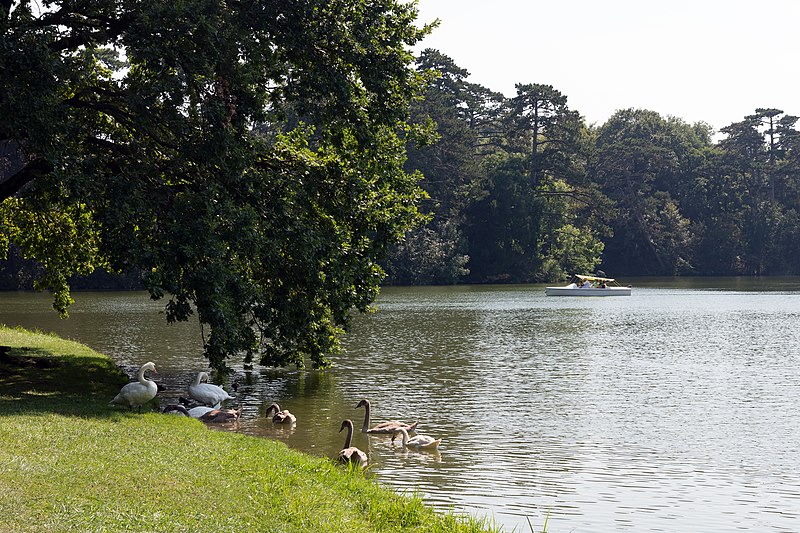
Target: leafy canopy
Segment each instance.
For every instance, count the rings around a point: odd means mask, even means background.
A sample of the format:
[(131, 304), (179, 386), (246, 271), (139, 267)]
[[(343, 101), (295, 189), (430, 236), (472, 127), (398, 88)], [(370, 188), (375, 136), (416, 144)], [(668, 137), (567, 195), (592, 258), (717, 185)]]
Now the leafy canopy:
[(140, 270), (152, 298), (167, 297), (167, 320), (185, 320), (195, 311), (208, 334), (204, 339), (210, 365), (223, 370), (230, 355), (245, 352), (247, 362), (258, 353), (262, 364), (327, 364), (353, 308), (364, 311), (375, 298), (383, 273), (377, 261), (420, 220), (418, 176), (403, 171), (406, 138), (422, 134), (408, 120), (408, 105), (421, 90), (422, 74), (413, 70), (410, 49), (430, 28), (415, 26), (416, 4), (392, 0), (225, 1), (215, 0), (96, 0), (28, 2), (0, 1), (0, 255), (12, 244), (46, 268), (37, 286), (55, 291), (54, 307), (65, 315), (70, 302), (68, 276), (102, 266), (116, 271)]

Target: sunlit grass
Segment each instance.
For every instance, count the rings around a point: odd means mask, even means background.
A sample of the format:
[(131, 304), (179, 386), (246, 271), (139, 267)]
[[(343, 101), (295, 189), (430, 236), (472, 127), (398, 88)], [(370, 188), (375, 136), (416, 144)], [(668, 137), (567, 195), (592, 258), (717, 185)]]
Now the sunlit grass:
[(62, 359), (68, 356), (77, 356), (96, 357), (101, 355), (90, 348), (77, 342), (61, 338), (53, 334), (26, 330), (19, 328), (10, 328), (0, 324), (0, 345), (21, 348), (39, 356)]
[(81, 345), (55, 337), (0, 328), (0, 375), (0, 531), (159, 531), (371, 532), (375, 531), (474, 532), (498, 530), (485, 520), (436, 513), (417, 495), (399, 495), (376, 484), (368, 473), (336, 466), (332, 461), (295, 452), (279, 442), (230, 432), (211, 431), (197, 420), (152, 412), (140, 415), (107, 404), (127, 378), (108, 358)]
[[(549, 510), (547, 514), (545, 517), (544, 523), (542, 527), (542, 529), (540, 533), (547, 533), (547, 524), (549, 520)], [(531, 533), (537, 533), (535, 530), (533, 525), (529, 517), (526, 517), (527, 522), (530, 529)]]

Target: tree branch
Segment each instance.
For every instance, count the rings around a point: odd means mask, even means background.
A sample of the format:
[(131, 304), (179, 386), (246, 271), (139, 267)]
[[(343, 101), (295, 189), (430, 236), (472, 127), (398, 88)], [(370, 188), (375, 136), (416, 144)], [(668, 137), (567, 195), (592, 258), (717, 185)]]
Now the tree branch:
[[(137, 128), (130, 113), (111, 103), (100, 101), (90, 101), (80, 98), (80, 94), (65, 100), (64, 103), (75, 108), (91, 109), (98, 112), (103, 113), (113, 118), (125, 127), (131, 131)], [(179, 146), (173, 142), (169, 142), (166, 137), (157, 132), (158, 125), (156, 123), (153, 129), (149, 128), (145, 129), (141, 125), (137, 127), (157, 144), (167, 149), (174, 150), (178, 150)], [(168, 136), (169, 132), (161, 128)]]
[(58, 52), (100, 42), (104, 43), (113, 40), (118, 37), (128, 29), (133, 19), (133, 16), (124, 16), (118, 19), (113, 19), (106, 17), (101, 18), (97, 17), (93, 19), (105, 24), (105, 27), (100, 27), (96, 31), (76, 33), (54, 41), (49, 44), (49, 48), (54, 51)]
[(37, 159), (30, 162), (19, 170), (0, 182), (0, 202), (13, 196), (23, 188), (23, 187), (37, 178), (43, 176), (52, 172), (53, 168), (51, 163), (43, 159)]

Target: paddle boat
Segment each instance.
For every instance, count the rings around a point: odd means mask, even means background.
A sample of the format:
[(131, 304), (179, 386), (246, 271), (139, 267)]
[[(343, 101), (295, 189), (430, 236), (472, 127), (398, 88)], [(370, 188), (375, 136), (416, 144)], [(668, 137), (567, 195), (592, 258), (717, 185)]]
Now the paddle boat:
[(613, 278), (583, 275), (575, 275), (575, 280), (568, 285), (557, 287), (546, 287), (545, 291), (547, 296), (630, 296), (632, 291), (631, 286), (622, 286)]

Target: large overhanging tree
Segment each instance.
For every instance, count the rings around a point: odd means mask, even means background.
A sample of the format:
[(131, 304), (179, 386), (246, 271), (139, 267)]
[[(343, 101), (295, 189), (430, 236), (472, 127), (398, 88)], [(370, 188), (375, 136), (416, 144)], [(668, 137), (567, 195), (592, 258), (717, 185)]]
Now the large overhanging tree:
[(0, 258), (12, 245), (45, 267), (37, 286), (54, 291), (54, 307), (64, 315), (70, 303), (68, 277), (102, 267), (117, 271), (140, 270), (153, 298), (167, 297), (166, 318), (183, 321), (195, 311), (204, 327), (206, 354), (213, 368), (224, 369), (231, 354), (260, 355), (261, 364), (327, 364), (353, 309), (365, 310), (375, 298), (383, 273), (376, 261), (418, 221), (418, 176), (403, 172), (405, 137), (419, 133), (408, 121), (408, 103), (420, 92), (421, 76), (413, 70), (410, 49), (429, 29), (415, 27), (416, 5), (397, 0), (177, 0), (0, 1)]

